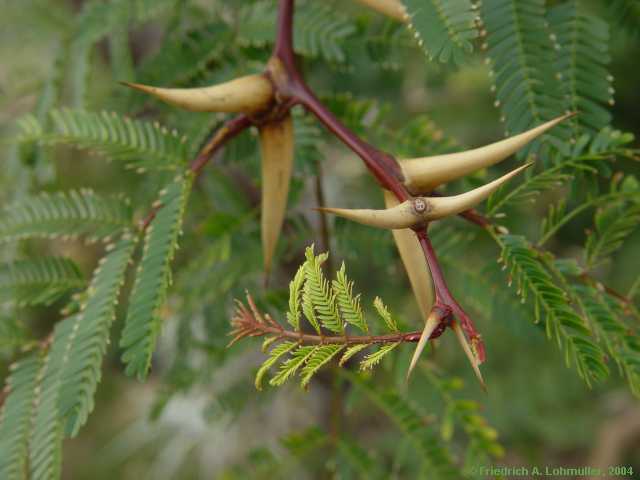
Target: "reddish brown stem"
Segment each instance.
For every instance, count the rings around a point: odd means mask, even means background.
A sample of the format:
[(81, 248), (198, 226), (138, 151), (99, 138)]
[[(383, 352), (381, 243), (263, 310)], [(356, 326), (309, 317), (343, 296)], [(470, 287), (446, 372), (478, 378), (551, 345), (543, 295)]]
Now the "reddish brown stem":
[(435, 307), (445, 308), (449, 307), (460, 322), (462, 328), (476, 351), (479, 361), (484, 362), (485, 356), (484, 344), (473, 323), (468, 315), (452, 295), (448, 287), (434, 249), (425, 229), (419, 229), (415, 232), (423, 250), (430, 269), (434, 284), (436, 300)]

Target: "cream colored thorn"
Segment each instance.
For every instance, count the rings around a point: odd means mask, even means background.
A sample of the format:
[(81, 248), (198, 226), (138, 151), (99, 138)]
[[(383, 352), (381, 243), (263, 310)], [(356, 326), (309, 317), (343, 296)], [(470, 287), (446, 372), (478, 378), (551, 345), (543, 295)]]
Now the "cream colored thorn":
[(452, 322), (452, 328), (454, 331), (457, 339), (461, 346), (473, 369), (475, 374), (483, 389), (486, 391), (486, 385), (479, 367), (480, 363), (473, 353), (463, 331), (460, 326), (457, 322)]
[(479, 148), (457, 153), (420, 158), (401, 160), (400, 165), (405, 178), (405, 185), (414, 193), (430, 191), (440, 185), (462, 177), (477, 170), (488, 167), (506, 159), (535, 139), (563, 121), (575, 115), (574, 113), (569, 113), (538, 126), (528, 131), (498, 142)]
[(406, 17), (405, 8), (400, 0), (355, 0), (383, 14), (401, 22), (406, 22)]
[(426, 220), (435, 220), (461, 213), (476, 206), (501, 186), (524, 170), (532, 165), (532, 163), (528, 163), (493, 181), (487, 184), (465, 193), (458, 195), (447, 197), (429, 197), (428, 202), (430, 207), (424, 216)]
[(461, 213), (474, 207), (485, 199), (502, 185), (532, 164), (528, 163), (501, 177), (481, 187), (459, 195), (447, 197), (418, 197), (404, 202), (394, 207), (382, 210), (359, 209), (321, 208), (319, 210), (337, 215), (362, 224), (387, 229), (400, 229), (413, 227), (421, 223), (440, 219)]
[(432, 313), (429, 317), (425, 324), (424, 329), (417, 345), (413, 355), (407, 373), (406, 378), (408, 382), (410, 376), (416, 365), (418, 360), (422, 353), (429, 339), (439, 324), (439, 319), (437, 315)]
[(351, 209), (329, 208), (319, 208), (319, 210), (334, 214), (359, 223), (380, 228), (389, 229), (398, 229), (407, 228), (422, 221), (421, 217), (414, 209), (411, 201), (406, 201), (396, 206), (388, 209), (379, 210), (369, 209)]
[(274, 98), (273, 86), (267, 78), (261, 75), (251, 75), (232, 80), (221, 84), (208, 87), (182, 89), (184, 88), (163, 88), (144, 85), (135, 83), (123, 82), (124, 85), (154, 96), (165, 102), (187, 110), (199, 112), (248, 113), (255, 113), (265, 109)]

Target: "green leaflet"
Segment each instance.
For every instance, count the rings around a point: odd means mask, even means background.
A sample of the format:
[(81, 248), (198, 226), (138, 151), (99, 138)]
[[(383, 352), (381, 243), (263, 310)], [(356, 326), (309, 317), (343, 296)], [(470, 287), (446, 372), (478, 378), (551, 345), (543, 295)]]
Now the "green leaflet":
[(595, 133), (611, 123), (611, 114), (604, 106), (613, 104), (612, 78), (607, 69), (611, 59), (609, 52), (609, 28), (606, 22), (599, 18), (585, 13), (584, 8), (580, 6), (578, 0), (571, 0), (553, 7), (548, 13), (550, 26), (556, 38), (559, 47), (556, 64), (562, 78), (562, 86), (567, 110), (581, 112), (572, 121), (576, 137), (584, 130)]
[(524, 237), (512, 235), (503, 235), (496, 238), (502, 249), (501, 259), (518, 287), (518, 293), (524, 303), (531, 294), (536, 322), (544, 319), (548, 338), (555, 337), (559, 346), (565, 348), (567, 363), (573, 357), (578, 371), (588, 385), (602, 380), (608, 376), (609, 371), (605, 362), (605, 354), (592, 337), (592, 334), (585, 322), (570, 306), (567, 294), (557, 285), (557, 281), (549, 272), (539, 258), (539, 254), (530, 246)]
[(399, 331), (397, 323), (392, 317), (388, 309), (380, 297), (376, 297), (373, 304), (380, 317), (384, 320), (385, 324), (390, 331), (395, 332)]
[(290, 283), (289, 288), (289, 312), (287, 312), (287, 319), (290, 325), (297, 331), (300, 329), (300, 296), (304, 281), (305, 281), (305, 268), (302, 264), (298, 269), (294, 278)]
[[(520, 133), (564, 113), (564, 100), (562, 96), (562, 86), (556, 76), (555, 65), (556, 58), (554, 44), (551, 39), (546, 17), (545, 0), (484, 0), (480, 9), (486, 32), (486, 48), (491, 68), (490, 75), (495, 83), (496, 105), (500, 107), (508, 136)], [(525, 157), (533, 153), (545, 153), (540, 149), (546, 139), (553, 139), (555, 148), (562, 148), (568, 139), (568, 131), (560, 125), (549, 132), (520, 151), (519, 156)]]
[(311, 302), (319, 320), (322, 326), (335, 333), (340, 334), (344, 332), (344, 323), (341, 318), (336, 303), (336, 297), (331, 289), (330, 284), (323, 274), (321, 267), (328, 257), (328, 254), (321, 254), (316, 257), (313, 251), (313, 247), (308, 247), (306, 251), (304, 296), (307, 298), (307, 302)]
[(151, 362), (151, 358), (162, 324), (160, 310), (165, 300), (168, 288), (171, 282), (171, 265), (177, 246), (186, 204), (192, 184), (192, 176), (185, 177), (179, 176), (162, 191), (159, 198), (160, 208), (150, 226), (147, 228), (143, 256), (138, 267), (135, 283), (131, 296), (125, 325), (120, 342), (123, 352), (122, 358), (126, 365), (126, 373), (142, 379), (147, 375)]
[(640, 203), (635, 203), (628, 205), (619, 203), (614, 203), (603, 208), (597, 211), (594, 218), (595, 230), (587, 238), (585, 246), (585, 262), (588, 268), (592, 268), (603, 262), (620, 248), (628, 236), (635, 231), (640, 223)]
[(50, 305), (67, 292), (85, 287), (85, 280), (76, 264), (71, 259), (56, 257), (41, 257), (33, 259), (16, 261), (5, 264), (0, 264), (0, 301), (11, 301), (21, 306), (30, 305)]
[(137, 242), (131, 235), (125, 235), (122, 239), (112, 246), (112, 250), (99, 262), (88, 290), (89, 294), (85, 306), (77, 316), (73, 342), (68, 352), (70, 370), (65, 370), (60, 401), (61, 415), (67, 418), (66, 430), (70, 436), (75, 436), (94, 407), (94, 394), (101, 376), (102, 361), (109, 340), (111, 324), (115, 318), (117, 302), (121, 287), (124, 283), (126, 270)]
[(336, 344), (332, 345), (322, 345), (317, 347), (313, 353), (308, 359), (301, 372), (301, 386), (303, 387), (307, 386), (313, 375), (336, 356), (340, 352), (346, 347), (343, 345)]
[(297, 342), (282, 342), (272, 349), (269, 353), (269, 357), (262, 365), (256, 374), (255, 381), (255, 386), (257, 390), (262, 390), (262, 380), (264, 376), (268, 371), (280, 358), (291, 350), (298, 345)]
[(360, 304), (360, 294), (354, 297), (353, 292), (353, 282), (349, 281), (346, 274), (344, 261), (341, 267), (332, 283), (333, 288), (341, 312), (345, 322), (356, 327), (365, 333), (368, 332), (368, 327), (364, 319), (363, 313)]
[(339, 362), (339, 366), (343, 366), (348, 360), (361, 351), (371, 346), (367, 344), (358, 344), (349, 347), (342, 356)]
[(105, 112), (97, 113), (81, 110), (63, 109), (50, 111), (53, 129), (49, 132), (34, 116), (26, 116), (19, 121), (22, 132), (20, 142), (40, 142), (46, 144), (69, 144), (100, 153), (110, 158), (126, 162), (128, 166), (140, 169), (152, 168), (174, 170), (182, 166), (188, 157), (186, 139), (175, 130), (171, 131), (155, 122), (153, 123), (122, 116), (114, 112), (110, 113)]
[(29, 448), (29, 463), (32, 478), (59, 478), (61, 474), (62, 458), (62, 444), (64, 436), (64, 427), (65, 419), (60, 411), (61, 391), (65, 376), (79, 366), (71, 363), (70, 352), (80, 327), (79, 314), (65, 319), (56, 324), (53, 334), (52, 342), (45, 360), (43, 378), (37, 400), (37, 408), (34, 416)]
[(28, 444), (32, 420), (36, 406), (37, 388), (42, 378), (43, 357), (40, 352), (36, 352), (12, 365), (10, 376), (7, 381), (8, 394), (0, 414), (0, 478), (8, 480), (17, 480), (22, 479), (27, 468)]
[(471, 0), (402, 0), (410, 17), (409, 27), (430, 60), (437, 59), (442, 62), (448, 62), (452, 60), (457, 64), (462, 64), (473, 50), (473, 41), (478, 35), (475, 24), (476, 12), (475, 14)]
[(4, 209), (0, 222), (0, 243), (8, 242), (31, 238), (73, 238), (84, 236), (90, 241), (108, 241), (132, 226), (131, 206), (126, 199), (119, 197), (103, 197), (87, 189), (49, 194), (45, 192), (18, 201)]
[(296, 373), (299, 368), (306, 363), (319, 347), (317, 346), (303, 346), (293, 351), (290, 358), (281, 365), (277, 375), (272, 378), (269, 383), (273, 386), (281, 386)]
[(366, 355), (360, 364), (360, 369), (363, 370), (371, 369), (379, 363), (384, 357), (398, 346), (401, 342), (396, 343), (388, 344), (381, 347), (376, 351), (370, 354)]

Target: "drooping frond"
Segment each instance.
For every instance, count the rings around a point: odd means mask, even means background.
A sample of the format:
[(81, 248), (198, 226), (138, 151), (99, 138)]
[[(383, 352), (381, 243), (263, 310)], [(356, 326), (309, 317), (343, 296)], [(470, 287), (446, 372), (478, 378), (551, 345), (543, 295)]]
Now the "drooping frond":
[(475, 19), (477, 15), (470, 0), (402, 0), (410, 18), (409, 27), (430, 60), (437, 59), (442, 62), (447, 62), (451, 59), (458, 64), (464, 63), (466, 56), (473, 51), (473, 41), (478, 36)]
[(8, 379), (5, 391), (7, 395), (0, 416), (0, 478), (11, 480), (18, 480), (26, 477), (28, 453), (28, 443), (36, 402), (38, 385), (42, 379), (43, 356), (40, 352), (36, 352), (21, 360), (11, 367), (11, 373)]
[(558, 44), (557, 70), (561, 79), (566, 109), (580, 113), (571, 120), (576, 130), (581, 127), (591, 132), (598, 132), (610, 123), (611, 115), (603, 105), (613, 104), (612, 78), (607, 69), (610, 59), (608, 48), (609, 40), (609, 26), (601, 19), (585, 13), (577, 0), (572, 0), (554, 7), (548, 12), (549, 23)]
[(85, 284), (85, 279), (76, 264), (70, 259), (58, 257), (41, 257), (33, 259), (16, 261), (0, 265), (0, 301), (10, 301), (20, 305), (49, 305), (68, 292), (82, 288)]
[[(555, 59), (555, 46), (551, 39), (546, 17), (545, 0), (483, 0), (482, 5), (483, 33), (486, 32), (485, 43), (492, 79), (495, 83), (496, 106), (500, 106), (508, 135), (520, 133), (561, 115), (565, 104), (561, 95), (562, 89), (554, 71)], [(559, 148), (564, 142), (566, 135), (562, 127), (558, 126), (542, 137), (557, 140), (553, 143)], [(538, 153), (541, 143), (545, 140), (536, 140), (521, 151), (520, 155), (525, 156), (531, 153)]]
[(540, 254), (521, 236), (504, 235), (496, 238), (502, 249), (501, 259), (518, 289), (518, 293), (523, 302), (530, 298), (534, 308), (535, 322), (544, 321), (548, 338), (555, 337), (560, 347), (565, 349), (567, 363), (573, 358), (579, 373), (589, 385), (607, 378), (609, 372), (605, 360), (605, 354), (595, 340), (584, 319), (579, 316), (571, 306), (566, 292), (558, 286), (558, 280), (551, 275), (540, 258)]
[(38, 394), (29, 447), (29, 462), (32, 478), (57, 478), (61, 475), (62, 457), (62, 444), (64, 437), (64, 428), (65, 420), (60, 411), (61, 390), (64, 378), (70, 368), (70, 352), (79, 328), (78, 316), (71, 316), (57, 323), (54, 330), (52, 340), (45, 361), (42, 384)]
[(86, 421), (94, 406), (94, 394), (101, 376), (102, 360), (108, 345), (111, 326), (115, 318), (120, 289), (124, 283), (126, 270), (132, 256), (137, 241), (129, 233), (114, 244), (111, 251), (101, 260), (95, 271), (89, 288), (86, 303), (77, 316), (73, 341), (68, 351), (70, 369), (65, 370), (60, 401), (60, 413), (66, 420), (66, 432), (74, 437)]
[(622, 375), (626, 378), (632, 393), (640, 398), (640, 345), (637, 340), (638, 336), (637, 330), (623, 320), (624, 314), (614, 300), (607, 298), (605, 294), (593, 286), (581, 285), (572, 285), (570, 291), (575, 301), (580, 307), (594, 329), (601, 343), (605, 345), (608, 353), (612, 359), (618, 366)]
[(282, 342), (272, 349), (269, 353), (269, 357), (261, 366), (257, 373), (256, 372), (255, 383), (256, 389), (261, 390), (262, 388), (262, 380), (264, 376), (275, 363), (284, 355), (290, 351), (297, 346), (297, 342)]
[(159, 200), (160, 208), (146, 232), (143, 256), (138, 267), (134, 288), (130, 298), (127, 317), (120, 344), (124, 351), (122, 358), (127, 366), (127, 374), (136, 376), (141, 379), (145, 377), (150, 367), (152, 354), (162, 325), (160, 310), (164, 303), (171, 280), (171, 264), (176, 251), (185, 209), (192, 183), (192, 175), (185, 177), (179, 176), (161, 192)]
[(176, 169), (184, 165), (187, 158), (186, 138), (174, 130), (170, 131), (156, 122), (137, 120), (112, 112), (93, 113), (80, 110), (62, 109), (51, 111), (52, 129), (48, 131), (44, 125), (31, 115), (26, 116), (19, 122), (22, 130), (21, 141), (28, 142), (38, 141), (44, 144), (68, 144), (103, 154), (109, 158), (124, 161), (129, 166), (137, 168)]
[(73, 190), (68, 192), (48, 193), (41, 193), (36, 196), (20, 200), (14, 204), (6, 207), (0, 220), (0, 243), (31, 238), (72, 238), (85, 235), (89, 241), (103, 240), (107, 241), (132, 226), (132, 212), (128, 201), (119, 197), (103, 197), (90, 190)]

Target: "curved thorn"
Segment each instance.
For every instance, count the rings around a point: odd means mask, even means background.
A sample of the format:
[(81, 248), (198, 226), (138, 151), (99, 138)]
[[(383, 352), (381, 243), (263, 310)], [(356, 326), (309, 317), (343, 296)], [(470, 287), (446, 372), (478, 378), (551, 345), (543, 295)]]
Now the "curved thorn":
[(383, 14), (401, 22), (406, 22), (407, 17), (405, 8), (402, 4), (400, 0), (355, 0)]
[(411, 374), (416, 365), (419, 358), (426, 345), (428, 340), (436, 328), (438, 327), (440, 320), (437, 314), (432, 313), (426, 321), (425, 326), (415, 350), (411, 360), (410, 365), (407, 372), (406, 379), (408, 381)]
[[(434, 289), (430, 271), (421, 246), (418, 240), (413, 232), (407, 229), (397, 229), (392, 231), (393, 236), (402, 261), (408, 276), (416, 300), (425, 322), (428, 321), (434, 301)], [(388, 209), (396, 206), (400, 203), (392, 192), (384, 190), (384, 194), (385, 204)]]
[(415, 212), (410, 201), (406, 201), (392, 208), (380, 210), (368, 209), (352, 209), (330, 208), (318, 208), (318, 210), (337, 215), (359, 223), (380, 228), (389, 229), (400, 229), (407, 228), (422, 221), (421, 217)]
[(480, 383), (483, 390), (487, 390), (482, 374), (479, 367), (480, 363), (473, 353), (466, 338), (464, 333), (457, 322), (453, 321), (451, 326), (455, 333), (456, 337), (462, 348), (473, 369), (477, 379)]
[(488, 167), (506, 159), (529, 143), (561, 122), (575, 115), (575, 113), (569, 113), (538, 126), (528, 131), (489, 145), (475, 149), (456, 153), (420, 158), (401, 160), (400, 165), (405, 178), (405, 185), (412, 191), (430, 191), (440, 185), (462, 177), (474, 171)]
[(461, 213), (474, 207), (485, 199), (492, 193), (509, 180), (533, 164), (534, 163), (528, 163), (489, 183), (475, 189), (462, 194), (448, 197), (429, 197), (427, 202), (429, 206), (423, 215), (425, 219), (430, 221)]
[(201, 112), (254, 113), (266, 108), (272, 100), (274, 96), (273, 86), (267, 78), (261, 75), (252, 75), (242, 77), (214, 86), (198, 88), (164, 88), (126, 82), (120, 82), (124, 85), (154, 96), (165, 102), (187, 110)]
[(387, 229), (401, 229), (413, 227), (423, 222), (437, 220), (463, 212), (472, 208), (485, 199), (493, 192), (506, 182), (525, 169), (533, 164), (528, 163), (497, 179), (483, 186), (459, 195), (447, 197), (419, 197), (404, 202), (394, 207), (382, 210), (362, 209), (318, 208), (318, 210), (337, 215), (362, 224)]

